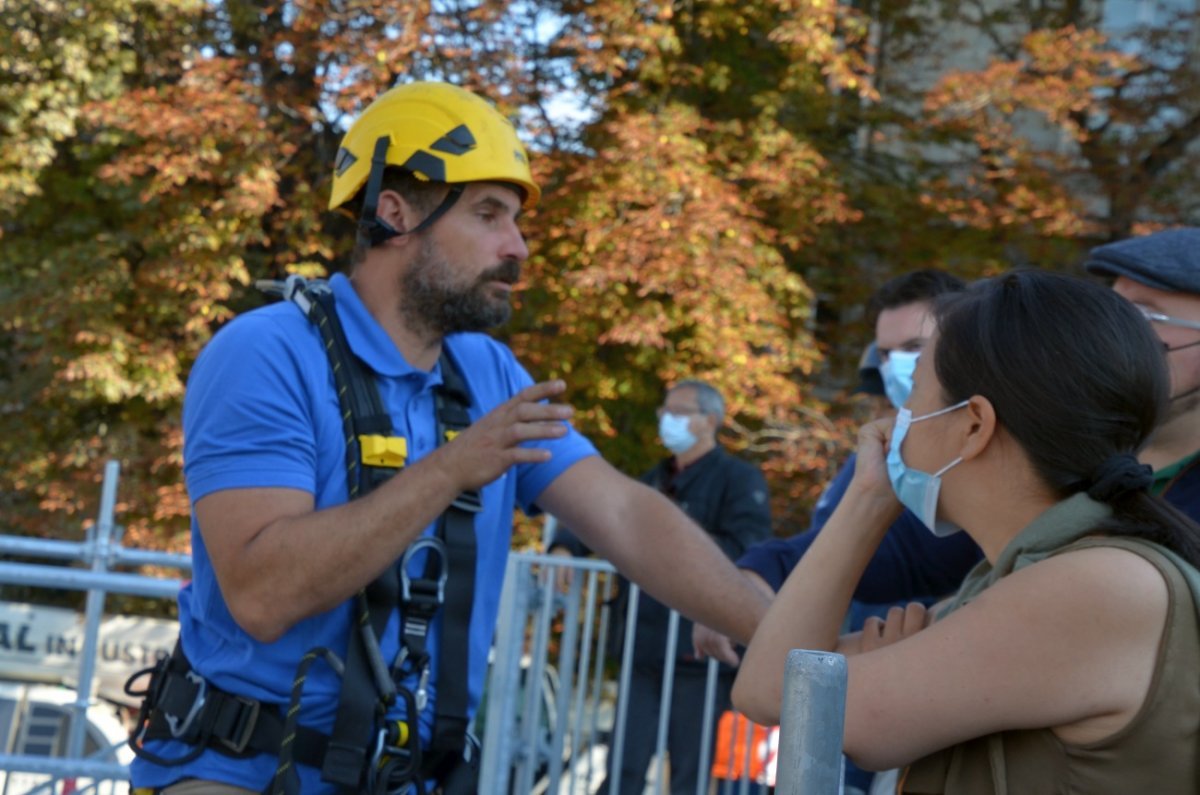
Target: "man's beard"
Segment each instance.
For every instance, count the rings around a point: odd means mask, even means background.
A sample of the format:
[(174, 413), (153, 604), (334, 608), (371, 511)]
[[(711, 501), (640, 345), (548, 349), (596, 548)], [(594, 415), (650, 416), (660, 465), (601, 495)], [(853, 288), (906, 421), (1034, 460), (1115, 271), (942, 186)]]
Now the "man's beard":
[(407, 325), (416, 330), (432, 332), (440, 335), (468, 331), (482, 331), (505, 323), (511, 315), (511, 307), (507, 293), (501, 299), (493, 295), (492, 282), (499, 281), (514, 284), (520, 277), (520, 263), (514, 259), (507, 259), (481, 273), (474, 282), (464, 285), (455, 280), (454, 268), (436, 249), (432, 241), (426, 237), (415, 260), (401, 278), (401, 315)]

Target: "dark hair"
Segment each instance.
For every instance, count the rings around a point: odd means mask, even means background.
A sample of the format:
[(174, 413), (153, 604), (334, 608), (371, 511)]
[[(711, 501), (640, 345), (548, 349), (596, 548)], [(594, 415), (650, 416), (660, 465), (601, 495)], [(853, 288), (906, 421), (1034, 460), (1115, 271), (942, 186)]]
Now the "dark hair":
[[(398, 193), (421, 215), (427, 215), (433, 212), (446, 194), (447, 183), (421, 179), (408, 170), (392, 166), (386, 166), (381, 184), (381, 190), (392, 190)], [(344, 206), (357, 222), (361, 217), (364, 198), (366, 190), (364, 185)], [(365, 259), (368, 247), (365, 240), (360, 237), (356, 242), (351, 262), (352, 266), (356, 266)]]
[(1150, 481), (1149, 468), (1138, 464), (1133, 456), (1149, 437), (1169, 401), (1170, 381), (1162, 345), (1133, 304), (1103, 286), (1064, 274), (1025, 269), (980, 282), (963, 293), (936, 302), (940, 333), (934, 364), (948, 406), (978, 394), (990, 400), (1003, 427), (1024, 449), (1041, 479), (1061, 497), (1082, 491), (1113, 506), (1114, 516), (1098, 532), (1142, 537), (1171, 548), (1194, 564), (1200, 564), (1200, 530), (1186, 517), (1145, 490)]
[(945, 294), (962, 292), (968, 286), (963, 280), (949, 273), (934, 269), (922, 269), (902, 274), (888, 280), (875, 291), (868, 302), (867, 313), (868, 317), (873, 325), (881, 312), (921, 301), (932, 301)]

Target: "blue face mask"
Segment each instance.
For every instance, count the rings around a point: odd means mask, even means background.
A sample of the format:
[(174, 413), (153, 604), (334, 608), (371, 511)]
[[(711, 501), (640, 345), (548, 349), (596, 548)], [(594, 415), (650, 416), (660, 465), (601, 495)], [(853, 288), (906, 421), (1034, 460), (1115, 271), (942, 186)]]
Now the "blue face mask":
[(897, 416), (887, 458), (887, 467), (890, 481), (900, 502), (917, 516), (935, 536), (945, 536), (957, 531), (958, 527), (947, 522), (937, 522), (936, 511), (942, 475), (963, 460), (960, 456), (933, 474), (922, 472), (908, 467), (903, 461), (901, 448), (909, 428), (913, 424), (945, 414), (966, 406), (968, 401), (963, 402), (914, 418), (909, 409), (901, 408)]
[(920, 351), (892, 351), (885, 362), (880, 366), (880, 373), (883, 381), (885, 392), (893, 406), (898, 409), (902, 408), (911, 393), (913, 386), (913, 377)]
[(697, 438), (689, 429), (689, 417), (671, 414), (670, 412), (664, 412), (659, 419), (659, 436), (665, 447), (674, 454), (680, 454), (692, 448), (697, 442)]

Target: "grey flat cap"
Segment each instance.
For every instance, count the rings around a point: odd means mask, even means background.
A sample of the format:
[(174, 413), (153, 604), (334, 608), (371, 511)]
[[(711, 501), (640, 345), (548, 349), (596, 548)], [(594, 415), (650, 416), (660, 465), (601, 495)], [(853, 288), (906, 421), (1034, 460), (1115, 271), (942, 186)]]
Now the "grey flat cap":
[(1124, 276), (1150, 287), (1166, 291), (1200, 294), (1200, 228), (1179, 228), (1107, 244), (1091, 250), (1083, 265), (1088, 272), (1112, 277)]

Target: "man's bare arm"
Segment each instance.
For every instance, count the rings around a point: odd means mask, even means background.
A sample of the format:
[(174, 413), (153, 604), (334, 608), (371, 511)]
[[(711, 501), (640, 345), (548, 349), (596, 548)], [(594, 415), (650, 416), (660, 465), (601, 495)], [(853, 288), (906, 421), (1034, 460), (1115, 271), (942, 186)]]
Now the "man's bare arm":
[(569, 405), (538, 402), (562, 393), (565, 385), (557, 381), (530, 386), (428, 456), (406, 468), (364, 498), (316, 512), (311, 494), (299, 490), (274, 488), (223, 490), (206, 496), (195, 503), (197, 521), (224, 597), (236, 622), (257, 640), (273, 642), (299, 621), (335, 607), (365, 586), (402, 555), (404, 550), (460, 492), (485, 486), (515, 464), (547, 460), (550, 454), (546, 449), (520, 446), (524, 441), (562, 437), (568, 430), (563, 422), (573, 414)]
[[(740, 658), (729, 637), (701, 623), (694, 623), (693, 628), (693, 653), (699, 658), (709, 656), (734, 667), (740, 665)], [(753, 570), (742, 568), (738, 570), (770, 601), (774, 598), (775, 593), (769, 583)]]
[(538, 499), (539, 505), (572, 529), (596, 553), (612, 562), (622, 573), (659, 600), (675, 608), (689, 618), (714, 627), (741, 642), (748, 642), (770, 602), (761, 591), (740, 573), (709, 536), (663, 495), (624, 475), (599, 458), (592, 457), (577, 462), (553, 482)]

